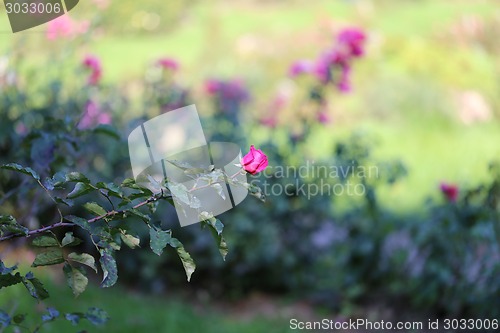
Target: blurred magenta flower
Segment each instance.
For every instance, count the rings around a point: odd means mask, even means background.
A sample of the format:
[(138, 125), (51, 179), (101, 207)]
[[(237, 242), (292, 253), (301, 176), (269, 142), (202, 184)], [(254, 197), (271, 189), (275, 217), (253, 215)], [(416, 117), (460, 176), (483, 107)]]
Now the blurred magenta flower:
[(353, 59), (364, 55), (364, 44), (366, 40), (366, 35), (361, 29), (355, 28), (349, 28), (341, 31), (336, 38), (337, 42), (331, 49), (321, 53), (314, 63), (304, 60), (297, 61), (290, 66), (289, 73), (290, 77), (295, 77), (302, 74), (311, 73), (319, 80), (321, 84), (326, 85), (330, 83), (334, 84), (339, 91), (348, 93), (351, 89), (350, 83), (351, 65)]
[(47, 27), (46, 36), (47, 40), (65, 39), (72, 38), (79, 35), (86, 33), (88, 30), (90, 25), (89, 21), (76, 21), (72, 19), (66, 14), (55, 19), (49, 22)]
[(82, 63), (86, 68), (90, 69), (91, 73), (88, 79), (88, 84), (91, 85), (97, 85), (100, 81), (102, 77), (102, 66), (100, 60), (96, 56), (92, 55), (87, 55), (84, 59)]
[(314, 68), (314, 64), (312, 61), (308, 60), (298, 60), (291, 65), (289, 69), (289, 76), (293, 78), (303, 74), (307, 74), (312, 72)]
[(212, 79), (207, 79), (205, 82), (204, 86), (205, 92), (209, 94), (210, 95), (214, 95), (219, 89), (219, 81)]
[(174, 59), (172, 58), (167, 57), (157, 60), (156, 64), (165, 70), (177, 71), (179, 68), (180, 67), (178, 62)]
[(451, 184), (445, 183), (441, 183), (440, 185), (440, 189), (441, 191), (448, 201), (452, 202), (456, 202), (458, 196), (459, 190), (458, 186)]
[(205, 81), (205, 91), (210, 95), (215, 97), (218, 109), (222, 112), (228, 114), (237, 114), (244, 103), (248, 101), (250, 96), (243, 82), (240, 79), (224, 80), (209, 79)]
[(259, 149), (255, 149), (253, 144), (251, 145), (249, 153), (248, 153), (243, 157), (242, 162), (243, 168), (250, 174), (254, 175), (266, 169), (268, 165), (268, 159), (266, 155)]
[(361, 29), (353, 27), (354, 28), (347, 28), (341, 31), (338, 36), (337, 39), (339, 46), (346, 50), (349, 56), (358, 57), (362, 56), (364, 53), (364, 43), (366, 39), (366, 35)]
[(103, 111), (95, 101), (90, 100), (86, 103), (85, 108), (85, 112), (78, 125), (78, 129), (87, 129), (97, 125), (104, 124), (110, 124), (112, 120), (111, 115), (108, 113)]
[(329, 116), (327, 112), (323, 111), (319, 111), (321, 112), (318, 112), (317, 117), (318, 122), (322, 123), (323, 124), (327, 124), (331, 122), (330, 116)]
[(265, 117), (260, 120), (260, 124), (264, 125), (265, 126), (270, 128), (274, 128), (276, 127), (278, 122), (276, 117), (275, 116), (271, 116), (269, 117)]

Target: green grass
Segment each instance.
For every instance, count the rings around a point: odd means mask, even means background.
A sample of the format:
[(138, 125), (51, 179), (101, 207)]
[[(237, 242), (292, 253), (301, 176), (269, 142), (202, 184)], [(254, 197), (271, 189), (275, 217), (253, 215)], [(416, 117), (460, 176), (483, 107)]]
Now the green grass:
[(208, 303), (195, 309), (193, 305), (169, 294), (151, 295), (147, 296), (117, 287), (102, 289), (92, 285), (81, 295), (75, 299), (61, 277), (51, 281), (48, 276), (42, 279), (52, 296), (42, 303), (37, 305), (35, 300), (30, 297), (24, 287), (19, 285), (2, 290), (0, 294), (0, 308), (7, 311), (15, 307), (15, 313), (28, 314), (26, 323), (28, 327), (34, 327), (40, 322), (40, 318), (47, 306), (52, 306), (62, 312), (84, 312), (90, 307), (98, 307), (106, 311), (111, 319), (106, 325), (96, 327), (85, 321), (76, 327), (65, 320), (59, 320), (46, 324), (40, 332), (76, 332), (85, 329), (91, 332), (131, 333), (143, 332), (172, 333), (200, 332), (209, 333), (232, 333), (236, 332), (247, 333), (274, 333), (289, 332), (288, 324), (285, 320), (257, 318), (249, 320), (238, 319), (228, 314), (213, 309)]

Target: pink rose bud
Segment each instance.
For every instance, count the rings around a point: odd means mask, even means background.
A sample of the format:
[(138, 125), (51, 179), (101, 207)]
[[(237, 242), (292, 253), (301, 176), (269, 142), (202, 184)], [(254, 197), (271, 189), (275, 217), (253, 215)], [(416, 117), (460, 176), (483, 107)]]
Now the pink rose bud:
[(253, 144), (251, 145), (249, 153), (244, 156), (242, 160), (243, 168), (249, 173), (253, 175), (265, 170), (268, 165), (268, 159), (266, 155), (259, 149), (255, 149)]

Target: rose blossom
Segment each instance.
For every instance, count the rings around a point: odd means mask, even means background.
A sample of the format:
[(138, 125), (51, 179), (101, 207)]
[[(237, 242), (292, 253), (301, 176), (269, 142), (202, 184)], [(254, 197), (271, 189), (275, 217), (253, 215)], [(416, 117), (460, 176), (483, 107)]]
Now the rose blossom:
[(298, 60), (291, 65), (289, 69), (289, 76), (292, 78), (296, 77), (302, 74), (306, 74), (312, 72), (314, 65), (311, 61), (307, 60)]
[(259, 149), (255, 149), (253, 144), (251, 145), (249, 153), (244, 156), (242, 160), (242, 164), (244, 169), (250, 174), (254, 175), (264, 170), (268, 165), (268, 159), (266, 155)]
[(162, 58), (157, 61), (156, 64), (166, 70), (176, 71), (179, 67), (179, 63), (175, 60), (172, 58), (165, 57), (167, 58)]
[(83, 65), (91, 70), (91, 73), (88, 80), (88, 84), (92, 85), (96, 85), (100, 82), (102, 75), (102, 68), (100, 60), (95, 56), (91, 55), (87, 55), (83, 61)]
[(440, 189), (443, 194), (447, 199), (447, 200), (451, 202), (455, 202), (457, 199), (459, 191), (458, 186), (452, 184), (442, 183), (441, 182)]

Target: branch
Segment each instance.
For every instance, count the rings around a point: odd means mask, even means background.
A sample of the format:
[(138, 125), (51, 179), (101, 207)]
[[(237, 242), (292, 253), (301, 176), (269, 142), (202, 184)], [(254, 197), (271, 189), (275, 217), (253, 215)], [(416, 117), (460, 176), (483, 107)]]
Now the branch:
[[(28, 237), (42, 233), (61, 227), (68, 227), (75, 226), (75, 223), (69, 223), (61, 221), (54, 224), (37, 229), (29, 231), (27, 235), (19, 234), (13, 234), (1, 237), (0, 238), (0, 242), (11, 239), (15, 238), (24, 237)], [(87, 220), (88, 224), (94, 223), (101, 220), (105, 218), (112, 217), (116, 215), (123, 214), (132, 209), (137, 209), (146, 205), (153, 202), (157, 201), (163, 197), (163, 190), (160, 196), (153, 196), (142, 202), (137, 204), (131, 208), (117, 211), (115, 210), (109, 212), (103, 215)]]

